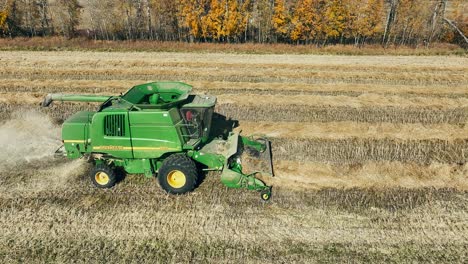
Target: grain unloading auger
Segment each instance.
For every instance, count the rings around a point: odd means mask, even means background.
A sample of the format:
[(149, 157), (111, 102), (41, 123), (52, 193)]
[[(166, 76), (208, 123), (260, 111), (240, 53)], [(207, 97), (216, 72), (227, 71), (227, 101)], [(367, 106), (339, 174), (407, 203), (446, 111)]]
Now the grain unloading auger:
[(148, 177), (157, 174), (160, 185), (167, 193), (180, 194), (192, 191), (199, 181), (199, 167), (206, 171), (221, 171), (221, 182), (229, 188), (243, 188), (259, 191), (263, 200), (269, 200), (272, 188), (256, 177), (257, 172), (246, 174), (242, 173), (241, 156), (245, 148), (267, 157), (270, 170), (269, 174), (273, 176), (271, 153), (271, 144), (268, 140), (242, 136), (228, 128), (228, 134), (223, 137), (212, 132), (221, 126), (216, 120), (212, 123), (216, 97), (203, 95), (191, 95), (192, 86), (179, 82), (155, 82), (135, 86), (123, 95), (117, 96), (48, 94), (41, 105), (47, 107), (54, 101), (99, 102), (101, 104), (96, 112), (84, 111), (77, 112), (65, 121), (62, 128), (63, 154), (71, 159), (85, 157), (96, 164), (90, 175), (95, 186), (102, 188), (110, 188), (117, 182), (116, 168), (122, 168), (128, 173), (141, 173)]

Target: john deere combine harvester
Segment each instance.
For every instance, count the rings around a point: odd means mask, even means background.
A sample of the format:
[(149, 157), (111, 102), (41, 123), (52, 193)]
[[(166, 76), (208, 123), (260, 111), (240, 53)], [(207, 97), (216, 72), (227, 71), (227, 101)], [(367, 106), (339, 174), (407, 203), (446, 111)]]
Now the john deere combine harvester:
[(62, 128), (62, 138), (64, 145), (59, 151), (71, 159), (86, 157), (95, 164), (91, 177), (92, 182), (99, 188), (110, 188), (117, 182), (116, 168), (122, 168), (128, 173), (141, 173), (148, 177), (157, 174), (160, 185), (167, 193), (180, 194), (194, 190), (199, 180), (199, 167), (206, 171), (221, 171), (221, 182), (231, 188), (243, 188), (259, 191), (263, 200), (269, 200), (272, 189), (256, 177), (257, 172), (243, 174), (240, 156), (245, 148), (267, 156), (271, 174), (273, 177), (270, 142), (265, 139), (256, 139), (242, 136), (230, 130), (225, 138), (210, 132), (220, 124), (212, 123), (216, 97), (201, 95), (191, 95), (192, 86), (178, 82), (155, 82), (135, 86), (122, 96), (75, 95), (48, 94), (41, 105), (47, 107), (54, 101), (101, 102), (96, 112), (82, 111), (75, 114), (65, 121)]

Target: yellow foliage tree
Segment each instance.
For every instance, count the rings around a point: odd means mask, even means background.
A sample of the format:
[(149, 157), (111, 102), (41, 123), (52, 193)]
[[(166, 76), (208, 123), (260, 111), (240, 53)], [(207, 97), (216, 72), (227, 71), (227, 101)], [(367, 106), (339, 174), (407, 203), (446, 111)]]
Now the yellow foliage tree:
[(194, 38), (200, 38), (203, 34), (202, 16), (204, 11), (205, 1), (203, 0), (180, 0), (180, 14), (183, 19), (183, 25), (189, 29), (189, 34)]
[(383, 23), (382, 19), (383, 13), (383, 7), (384, 5), (383, 0), (368, 0), (367, 4), (364, 10), (365, 16), (365, 22), (363, 22), (363, 26), (362, 35), (366, 37), (372, 37), (379, 33), (382, 33), (383, 29)]
[(247, 22), (248, 13), (247, 8), (249, 1), (246, 1), (240, 6), (238, 0), (211, 0), (206, 6), (207, 13), (204, 15), (199, 15), (200, 19), (200, 24), (201, 36), (207, 39), (212, 39), (218, 41), (229, 41), (234, 38), (238, 37), (239, 34), (245, 30), (244, 26)]
[(383, 27), (383, 22), (382, 18), (383, 14), (383, 4), (384, 0), (371, 0), (361, 1), (347, 0), (346, 4), (349, 12), (347, 30), (346, 28), (345, 35), (347, 37), (353, 37), (357, 46), (361, 40), (365, 40), (367, 38), (375, 36), (377, 34), (382, 33)]
[(272, 18), (272, 22), (275, 33), (281, 36), (285, 36), (288, 32), (288, 26), (290, 19), (290, 17), (286, 9), (284, 0), (276, 0), (275, 2), (274, 9), (274, 13)]
[(0, 6), (0, 33), (3, 34), (4, 34), (9, 31), (7, 20), (10, 15), (10, 9), (11, 5), (10, 1), (7, 0), (1, 8)]
[(229, 38), (233, 38), (235, 37), (242, 31), (241, 24), (243, 22), (241, 10), (240, 9), (237, 0), (227, 0), (227, 13), (225, 17), (224, 25), (224, 29), (223, 32), (225, 36)]
[(7, 10), (3, 10), (1, 11), (0, 12), (0, 29), (3, 30), (6, 28), (6, 21), (8, 17), (8, 12)]
[(327, 38), (336, 38), (340, 36), (345, 29), (346, 25), (346, 20), (348, 19), (349, 15), (348, 11), (345, 7), (342, 0), (332, 0), (326, 2), (324, 14), (323, 29), (324, 33)]
[(226, 0), (211, 0), (209, 7), (210, 7), (209, 11), (206, 16), (202, 17), (201, 22), (202, 20), (202, 33), (203, 37), (208, 38), (212, 38), (216, 40), (220, 40), (225, 34), (224, 33), (223, 25), (225, 13), (225, 8), (227, 4)]
[(322, 27), (320, 11), (320, 7), (322, 3), (322, 0), (301, 0), (297, 2), (291, 22), (292, 26), (292, 30), (290, 34), (290, 38), (294, 41), (301, 40), (309, 41), (307, 40), (313, 39), (319, 36), (322, 30)]

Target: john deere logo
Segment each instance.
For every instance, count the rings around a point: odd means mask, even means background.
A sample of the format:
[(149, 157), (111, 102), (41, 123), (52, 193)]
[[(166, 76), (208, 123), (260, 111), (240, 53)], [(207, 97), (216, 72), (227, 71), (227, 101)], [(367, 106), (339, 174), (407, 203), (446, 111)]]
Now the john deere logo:
[(94, 149), (99, 150), (120, 150), (131, 149), (130, 147), (116, 146), (98, 146), (94, 147)]

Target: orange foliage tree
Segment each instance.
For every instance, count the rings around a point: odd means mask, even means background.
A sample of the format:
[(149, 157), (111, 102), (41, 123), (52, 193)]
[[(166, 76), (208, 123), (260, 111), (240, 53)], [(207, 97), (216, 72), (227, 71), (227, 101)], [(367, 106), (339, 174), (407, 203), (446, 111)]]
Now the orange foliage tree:
[(286, 8), (284, 0), (276, 0), (274, 4), (274, 13), (272, 19), (273, 28), (277, 36), (283, 38), (287, 36), (288, 32), (288, 26), (290, 22), (290, 16)]
[(325, 1), (321, 0), (299, 0), (296, 5), (292, 18), (291, 22), (292, 26), (292, 30), (290, 34), (290, 37), (292, 41), (304, 40), (306, 43), (313, 39), (318, 39), (322, 37), (322, 26), (323, 28), (321, 9)]
[(98, 39), (116, 40), (121, 39), (141, 39), (181, 41), (250, 42), (282, 42), (324, 45), (337, 43), (361, 45), (365, 43), (381, 43), (385, 46), (392, 45), (408, 45), (417, 46), (424, 43), (427, 47), (434, 42), (468, 43), (467, 33), (468, 29), (468, 0), (462, 0), (112, 0), (0, 0), (0, 33), (4, 36), (7, 31), (10, 36), (36, 36), (59, 35), (73, 37), (75, 33)]
[(0, 32), (4, 33), (5, 32), (6, 32), (8, 28), (6, 23), (8, 16), (8, 12), (7, 10), (3, 10), (1, 11), (0, 12)]
[(349, 38), (353, 38), (356, 45), (362, 44), (366, 39), (374, 37), (377, 35), (382, 33), (383, 29), (383, 19), (382, 21), (384, 0), (368, 0), (358, 1), (348, 0), (346, 4), (349, 11), (349, 15), (348, 19), (347, 28), (345, 32), (345, 36)]
[(211, 0), (209, 7), (209, 10), (207, 14), (201, 18), (202, 26), (202, 34), (204, 38), (210, 38), (216, 40), (220, 40), (224, 35), (223, 26), (225, 11), (226, 0)]
[(349, 13), (344, 4), (342, 0), (331, 0), (326, 2), (325, 8), (323, 16), (323, 31), (326, 38), (336, 38), (341, 37), (344, 30), (346, 26), (346, 21), (349, 20)]
[(238, 5), (238, 1), (236, 0), (227, 0), (226, 15), (225, 14), (224, 28), (223, 32), (226, 37), (228, 42), (232, 39), (236, 39), (238, 36), (242, 31), (242, 24), (243, 20), (241, 7)]
[(180, 14), (182, 18), (182, 24), (188, 28), (190, 36), (191, 42), (195, 39), (199, 39), (200, 37), (205, 36), (206, 30), (203, 19), (205, 15), (205, 8), (209, 2), (206, 0), (180, 0)]

